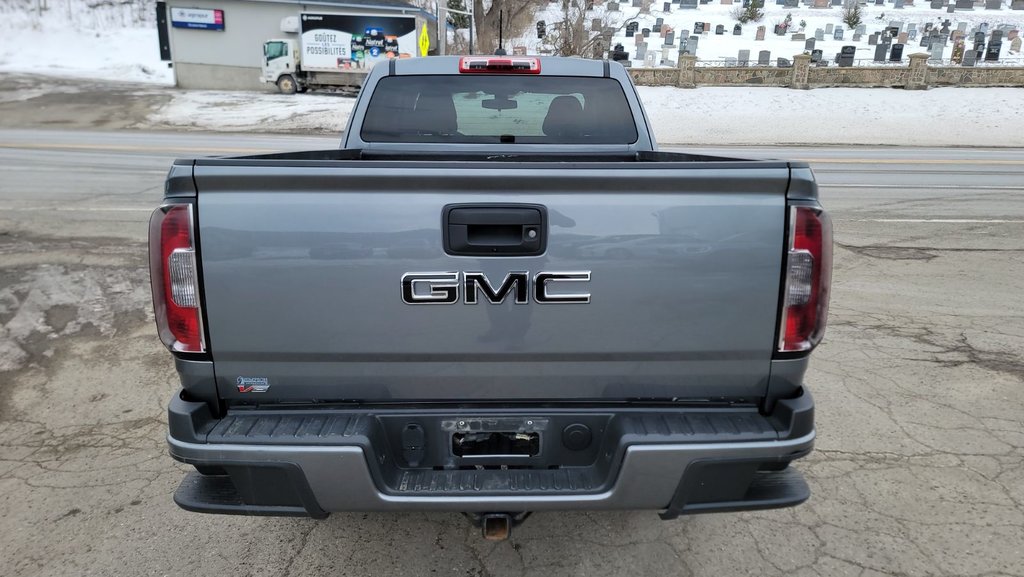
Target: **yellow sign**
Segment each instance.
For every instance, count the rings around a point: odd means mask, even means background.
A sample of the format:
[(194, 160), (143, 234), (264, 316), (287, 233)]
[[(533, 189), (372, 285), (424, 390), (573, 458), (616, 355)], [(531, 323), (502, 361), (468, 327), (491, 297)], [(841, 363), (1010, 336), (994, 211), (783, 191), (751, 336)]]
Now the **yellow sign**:
[(424, 24), (422, 28), (421, 32), (419, 36), (419, 42), (420, 56), (427, 56), (430, 46), (430, 42), (426, 24)]

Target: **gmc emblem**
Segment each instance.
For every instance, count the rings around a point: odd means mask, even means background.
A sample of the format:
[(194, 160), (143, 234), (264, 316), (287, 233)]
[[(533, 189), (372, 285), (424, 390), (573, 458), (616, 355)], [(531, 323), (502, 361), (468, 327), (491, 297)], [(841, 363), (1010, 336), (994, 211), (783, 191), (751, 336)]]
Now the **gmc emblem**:
[(511, 295), (515, 304), (529, 304), (531, 293), (534, 302), (541, 304), (585, 304), (590, 302), (590, 293), (574, 293), (557, 290), (557, 284), (590, 282), (591, 271), (557, 272), (539, 272), (531, 277), (528, 271), (508, 272), (499, 287), (495, 287), (483, 272), (411, 272), (402, 274), (402, 301), (409, 305), (430, 304), (456, 304), (463, 295), (465, 304), (476, 304), (482, 300), (494, 304), (500, 304)]

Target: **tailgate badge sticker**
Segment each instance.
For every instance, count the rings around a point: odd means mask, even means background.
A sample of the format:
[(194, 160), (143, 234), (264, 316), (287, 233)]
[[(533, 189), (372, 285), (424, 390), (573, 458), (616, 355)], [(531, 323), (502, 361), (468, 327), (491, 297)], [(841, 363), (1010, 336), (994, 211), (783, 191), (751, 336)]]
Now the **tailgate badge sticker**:
[(238, 393), (262, 393), (267, 391), (270, 387), (268, 378), (264, 377), (248, 377), (238, 376), (236, 380)]

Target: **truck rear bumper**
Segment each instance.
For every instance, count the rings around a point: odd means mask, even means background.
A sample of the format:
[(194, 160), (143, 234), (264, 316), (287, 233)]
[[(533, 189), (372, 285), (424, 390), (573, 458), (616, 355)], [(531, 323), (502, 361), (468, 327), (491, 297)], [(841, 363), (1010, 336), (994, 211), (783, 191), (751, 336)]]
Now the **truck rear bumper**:
[[(185, 509), (210, 513), (326, 516), (329, 512), (422, 510), (476, 512), (567, 510), (662, 510), (664, 517), (695, 513), (776, 508), (799, 504), (809, 497), (809, 490), (800, 473), (786, 465), (810, 452), (814, 442), (813, 404), (807, 392), (793, 400), (780, 402), (772, 416), (722, 414), (709, 419), (706, 412), (699, 418), (711, 426), (699, 431), (694, 417), (664, 412), (612, 416), (592, 465), (576, 467), (421, 467), (395, 466), (395, 457), (374, 431), (380, 419), (374, 416), (347, 419), (336, 438), (321, 433), (313, 445), (286, 441), (281, 435), (295, 438), (304, 424), (289, 424), (290, 415), (275, 415), (273, 425), (259, 423), (269, 417), (242, 416), (256, 422), (240, 424), (239, 418), (222, 426), (203, 426), (208, 442), (176, 438), (172, 402), (172, 432), (168, 439), (171, 456), (208, 474), (190, 473), (175, 495), (175, 501)], [(746, 425), (724, 426), (729, 421)], [(764, 419), (760, 426), (751, 419)]]

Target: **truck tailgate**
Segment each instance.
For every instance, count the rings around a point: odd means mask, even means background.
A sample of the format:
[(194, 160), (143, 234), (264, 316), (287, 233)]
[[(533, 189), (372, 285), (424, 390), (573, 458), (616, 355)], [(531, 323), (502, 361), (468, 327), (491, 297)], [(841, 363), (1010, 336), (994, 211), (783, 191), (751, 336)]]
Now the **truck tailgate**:
[[(764, 395), (775, 343), (789, 171), (785, 163), (685, 163), (337, 162), (279, 163), (225, 159), (197, 162), (195, 167), (202, 280), (209, 343), (221, 395), (230, 399), (298, 401), (578, 400), (758, 398)], [(590, 271), (590, 282), (564, 285), (590, 294), (589, 304), (492, 303), (422, 306), (403, 303), (401, 280), (407, 272), (483, 272), (496, 287), (509, 272)], [(443, 248), (442, 210), (454, 203), (476, 205), (495, 203), (541, 205), (548, 211), (547, 250), (540, 256), (449, 256)]]

